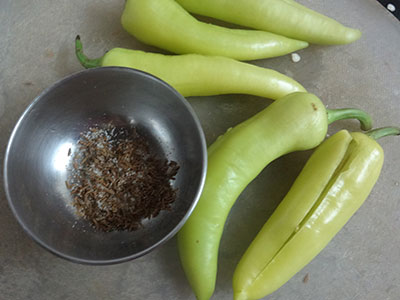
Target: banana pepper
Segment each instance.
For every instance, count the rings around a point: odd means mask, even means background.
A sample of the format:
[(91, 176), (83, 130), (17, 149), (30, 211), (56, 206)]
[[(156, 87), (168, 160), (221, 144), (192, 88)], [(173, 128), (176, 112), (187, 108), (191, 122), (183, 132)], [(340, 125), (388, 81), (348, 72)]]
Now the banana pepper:
[(242, 62), (226, 57), (199, 55), (200, 54), (167, 55), (156, 53), (120, 48), (113, 48), (100, 58), (90, 59), (84, 54), (82, 43), (78, 35), (75, 41), (75, 47), (76, 55), (79, 61), (85, 68), (89, 68), (105, 66), (117, 66), (133, 68), (149, 73), (163, 80), (169, 84), (185, 97), (192, 96), (203, 96), (225, 94), (249, 94), (276, 100), (277, 99), (294, 92), (306, 92), (305, 88), (293, 79), (283, 74), (273, 70)]
[(303, 40), (312, 43), (325, 45), (340, 44), (348, 44), (360, 38), (361, 34), (359, 30), (347, 27), (338, 22), (333, 19), (321, 14), (302, 5), (293, 0), (233, 0), (229, 1), (225, 0), (176, 0), (183, 8), (192, 13), (207, 16), (248, 27), (266, 31), (296, 39)]
[(388, 135), (400, 134), (400, 129), (388, 127), (371, 131), (367, 134), (359, 133), (350, 133), (345, 130), (340, 131), (321, 144), (308, 161), (286, 196), (255, 238), (241, 259), (236, 268), (233, 279), (234, 300), (250, 299), (259, 299), (271, 293), (280, 287), (305, 266), (320, 252), (339, 231), (359, 208), (368, 196), (379, 176), (383, 164), (384, 154), (382, 149), (375, 139)]
[(254, 60), (281, 56), (307, 47), (309, 43), (264, 31), (243, 29), (232, 29), (199, 21), (191, 15), (174, 0), (126, 0), (125, 8), (121, 17), (121, 23), (123, 28), (141, 42), (178, 54), (184, 54), (195, 53), (204, 55), (223, 56), (239, 60)]
[(178, 234), (178, 247), (182, 265), (190, 284), (199, 300), (208, 300), (214, 292), (217, 272), (217, 261), (219, 245), (225, 222), (231, 208), (240, 194), (253, 179), (271, 162), (285, 154), (295, 151), (310, 149), (320, 144), (326, 136), (328, 124), (343, 118), (355, 118), (359, 119), (363, 128), (370, 128), (371, 124), (370, 117), (365, 112), (354, 109), (327, 110), (319, 98), (312, 94), (296, 92), (277, 100), (256, 115), (230, 129), (216, 140), (208, 149), (208, 166), (206, 182), (202, 194), (196, 207), (187, 221)]

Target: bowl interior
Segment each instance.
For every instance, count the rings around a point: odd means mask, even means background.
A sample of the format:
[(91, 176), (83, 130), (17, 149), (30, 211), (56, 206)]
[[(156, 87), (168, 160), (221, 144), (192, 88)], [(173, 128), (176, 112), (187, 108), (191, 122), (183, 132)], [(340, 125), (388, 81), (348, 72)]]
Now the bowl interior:
[[(177, 92), (161, 81), (143, 72), (122, 68), (98, 68), (77, 73), (61, 81), (40, 95), (21, 117), (11, 137), (5, 161), (5, 180), (7, 196), (14, 213), (25, 230), (38, 242), (55, 253), (71, 260), (86, 263), (113, 263), (140, 256), (171, 236), (178, 230), (193, 208), (199, 196), (205, 176), (206, 158), (206, 150), (204, 137), (198, 121), (187, 102)], [(80, 219), (75, 213), (70, 193), (65, 183), (69, 175), (72, 155), (68, 155), (69, 149), (74, 153), (80, 133), (94, 126), (107, 124), (111, 122), (118, 127), (136, 127), (139, 133), (149, 139), (152, 148), (162, 157), (178, 162), (180, 169), (173, 186), (179, 189), (171, 211), (163, 211), (155, 218), (143, 222), (144, 228), (131, 232), (117, 232), (105, 233), (96, 231), (85, 221)]]

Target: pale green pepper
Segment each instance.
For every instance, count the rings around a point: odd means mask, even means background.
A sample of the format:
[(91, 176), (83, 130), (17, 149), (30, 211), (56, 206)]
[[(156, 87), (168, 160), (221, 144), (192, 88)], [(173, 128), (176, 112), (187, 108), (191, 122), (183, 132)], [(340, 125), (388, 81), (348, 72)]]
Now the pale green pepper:
[(297, 92), (289, 95), (275, 101), (265, 109), (251, 118), (229, 130), (209, 147), (208, 156), (208, 167), (205, 185), (199, 201), (193, 212), (178, 234), (178, 248), (183, 267), (189, 281), (198, 299), (203, 300), (209, 299), (214, 291), (217, 269), (218, 249), (225, 222), (231, 208), (240, 194), (253, 179), (272, 161), (283, 155), (294, 151), (310, 149), (319, 145), (326, 136), (328, 124), (338, 119), (355, 117), (359, 119), (366, 130), (371, 126), (369, 116), (364, 112), (352, 109), (348, 110), (326, 110), (323, 104), (315, 95)]
[(271, 33), (261, 31), (241, 29), (232, 29), (214, 25), (198, 21), (177, 3), (173, 0), (127, 0), (125, 6), (121, 19), (122, 26), (128, 32), (144, 43), (151, 45), (179, 54), (185, 54), (192, 53), (208, 55), (230, 57), (239, 60), (253, 60), (279, 56), (284, 55), (308, 46), (307, 42), (292, 39)]
[(384, 128), (365, 133), (350, 133), (344, 130), (340, 131), (321, 144), (312, 155), (299, 175), (288, 193), (260, 231), (244, 254), (236, 268), (233, 279), (234, 300), (248, 300), (259, 299), (271, 293), (280, 287), (312, 260), (329, 242), (359, 208), (368, 196), (379, 176), (382, 167), (384, 156), (382, 148), (374, 139), (388, 135), (399, 134), (400, 130), (396, 128)]
[(102, 58), (90, 59), (84, 55), (81, 41), (78, 35), (75, 41), (75, 48), (77, 57), (80, 63), (86, 68), (90, 68), (104, 66), (118, 66), (134, 68), (143, 71), (147, 72), (163, 80), (172, 86), (185, 97), (192, 96), (203, 96), (225, 94), (249, 94), (269, 98), (275, 100), (293, 92), (306, 91), (303, 86), (291, 78), (276, 71), (246, 63), (237, 61), (231, 58), (193, 54), (179, 55), (167, 55), (120, 48), (114, 48), (107, 52)]
[(229, 22), (257, 29), (271, 32), (292, 38), (306, 41), (311, 43), (320, 44), (345, 44), (353, 42), (361, 37), (361, 31), (347, 27), (332, 19), (316, 12), (292, 0), (177, 0), (177, 2), (190, 12), (223, 20)]

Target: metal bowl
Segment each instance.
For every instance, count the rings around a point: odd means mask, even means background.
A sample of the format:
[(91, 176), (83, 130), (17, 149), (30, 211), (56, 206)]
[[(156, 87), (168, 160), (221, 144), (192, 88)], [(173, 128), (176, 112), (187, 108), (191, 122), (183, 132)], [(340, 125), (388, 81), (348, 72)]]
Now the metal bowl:
[[(200, 124), (192, 108), (182, 96), (166, 83), (146, 73), (132, 69), (116, 67), (107, 67), (87, 70), (74, 74), (61, 80), (38, 96), (22, 115), (12, 133), (6, 152), (4, 166), (4, 177), (5, 189), (9, 204), (18, 221), (24, 229), (36, 242), (57, 255), (72, 261), (87, 264), (113, 264), (136, 258), (147, 253), (173, 236), (181, 227), (190, 215), (198, 200), (205, 180), (207, 161), (207, 153), (204, 135)], [(72, 155), (68, 155), (70, 147), (73, 153), (81, 133), (93, 126), (111, 123), (128, 128), (133, 126), (150, 141), (150, 145), (161, 156), (179, 163), (180, 168), (173, 186), (179, 190), (171, 211), (164, 211), (153, 219), (145, 220), (143, 228), (131, 232), (123, 231), (105, 233), (94, 230), (88, 222), (79, 218), (72, 204), (72, 197), (65, 183), (69, 175)]]

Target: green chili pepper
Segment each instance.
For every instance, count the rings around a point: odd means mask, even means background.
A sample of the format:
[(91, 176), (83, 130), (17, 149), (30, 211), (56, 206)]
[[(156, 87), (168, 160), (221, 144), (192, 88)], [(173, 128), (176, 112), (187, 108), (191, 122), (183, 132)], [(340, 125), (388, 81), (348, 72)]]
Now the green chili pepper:
[(202, 96), (224, 94), (250, 94), (275, 100), (293, 92), (302, 91), (307, 91), (299, 83), (287, 76), (273, 70), (259, 67), (224, 57), (213, 57), (194, 54), (178, 55), (166, 55), (119, 48), (115, 48), (107, 52), (103, 57), (95, 59), (89, 59), (84, 55), (81, 42), (79, 36), (77, 36), (75, 42), (76, 55), (81, 64), (86, 68), (102, 66), (120, 66), (138, 69), (152, 74), (168, 83), (184, 96)]
[(400, 130), (395, 128), (382, 128), (366, 134), (360, 133), (350, 133), (344, 130), (340, 131), (328, 139), (318, 147), (308, 161), (286, 196), (255, 238), (241, 259), (235, 271), (233, 279), (234, 299), (238, 300), (262, 298), (279, 288), (306, 265), (322, 250), (358, 209), (370, 193), (379, 176), (383, 162), (383, 150), (374, 139), (387, 135), (400, 134)]
[(350, 43), (360, 38), (361, 32), (358, 30), (346, 27), (334, 20), (305, 7), (295, 1), (289, 0), (233, 0), (229, 1), (223, 0), (175, 0), (184, 8), (190, 12), (257, 29), (271, 32), (292, 38), (306, 41), (311, 43), (320, 44), (345, 44)]
[(261, 31), (238, 29), (232, 29), (214, 25), (198, 21), (173, 0), (127, 0), (121, 20), (123, 28), (142, 42), (179, 54), (195, 53), (200, 54), (222, 56), (229, 57), (240, 60), (252, 60), (279, 56), (284, 55), (308, 46), (307, 42), (300, 41), (270, 33)]
[[(208, 149), (208, 169), (205, 185), (199, 202), (188, 220), (178, 234), (178, 246), (182, 265), (189, 281), (198, 299), (202, 300), (209, 299), (214, 291), (217, 269), (217, 259), (220, 240), (227, 216), (236, 199), (251, 181), (272, 161), (283, 155), (294, 151), (310, 149), (319, 145), (326, 136), (328, 123), (336, 120), (329, 116), (335, 114), (337, 120), (348, 113), (343, 109), (339, 115), (333, 110), (326, 110), (322, 102), (313, 94), (297, 92), (279, 99), (251, 118), (229, 130), (215, 141)], [(347, 117), (353, 117), (359, 119), (366, 130), (371, 127), (370, 117), (364, 112), (357, 110), (352, 110), (353, 114)]]

